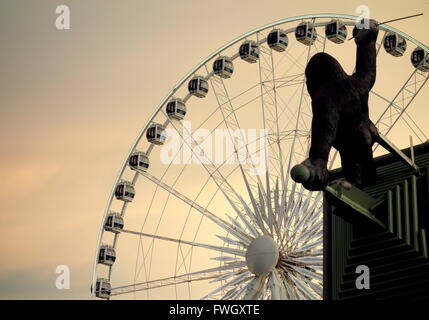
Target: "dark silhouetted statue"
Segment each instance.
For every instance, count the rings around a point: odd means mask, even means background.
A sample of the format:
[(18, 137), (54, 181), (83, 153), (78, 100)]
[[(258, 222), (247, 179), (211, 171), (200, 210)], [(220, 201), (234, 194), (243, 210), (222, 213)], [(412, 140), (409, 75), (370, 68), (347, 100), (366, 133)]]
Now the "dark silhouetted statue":
[(357, 186), (363, 186), (373, 183), (377, 174), (373, 161), (372, 146), (378, 139), (378, 133), (376, 128), (369, 118), (368, 101), (370, 91), (374, 84), (376, 77), (376, 41), (378, 33), (378, 27), (376, 21), (370, 20), (368, 29), (354, 29), (353, 33), (357, 47), (357, 51), (355, 72), (351, 75), (347, 75), (337, 60), (328, 54), (324, 53), (318, 53), (311, 58), (305, 70), (307, 88), (312, 100), (312, 110), (313, 111), (311, 145), (308, 159), (301, 163), (309, 169), (310, 175), (307, 181), (303, 182), (304, 187), (310, 190), (321, 190), (329, 183), (329, 173), (327, 167), (329, 153), (332, 147), (338, 150), (340, 154), (344, 177), (350, 183)]

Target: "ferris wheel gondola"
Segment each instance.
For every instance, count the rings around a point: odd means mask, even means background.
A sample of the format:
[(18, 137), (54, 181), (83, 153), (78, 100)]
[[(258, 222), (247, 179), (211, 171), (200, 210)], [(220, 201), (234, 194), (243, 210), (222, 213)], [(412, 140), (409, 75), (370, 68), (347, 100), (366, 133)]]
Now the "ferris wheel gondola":
[(258, 61), (259, 57), (260, 50), (259, 49), (259, 45), (254, 41), (246, 41), (240, 46), (239, 51), (240, 57), (245, 61), (251, 63), (255, 63)]
[(114, 212), (110, 212), (107, 217), (104, 225), (104, 229), (105, 231), (109, 231), (115, 233), (120, 233), (121, 231), (124, 227), (124, 220), (122, 216), (118, 213)]
[(233, 63), (231, 59), (228, 57), (222, 56), (224, 57), (220, 57), (213, 62), (213, 70), (216, 75), (222, 78), (226, 79), (230, 78), (233, 73), (234, 69)]
[(412, 52), (411, 59), (411, 61), (414, 67), (421, 71), (425, 72), (429, 72), (429, 55), (427, 51), (422, 48), (418, 47)]
[(345, 25), (339, 20), (334, 20), (332, 21), (326, 25), (325, 30), (325, 34), (328, 40), (338, 44), (344, 43), (344, 42), (347, 38), (347, 29)]
[(400, 35), (396, 33), (391, 32), (387, 34), (386, 35), (384, 39), (384, 47), (387, 53), (388, 53), (396, 57), (402, 56), (405, 52), (407, 47), (407, 44), (405, 38)]
[(288, 45), (288, 39), (287, 34), (284, 30), (278, 29), (274, 29), (268, 34), (267, 39), (267, 43), (270, 48), (279, 52), (281, 52), (285, 51)]
[(302, 22), (296, 27), (295, 34), (296, 39), (303, 44), (308, 45), (310, 45), (314, 43), (314, 42), (317, 38), (317, 32), (313, 24), (309, 22)]

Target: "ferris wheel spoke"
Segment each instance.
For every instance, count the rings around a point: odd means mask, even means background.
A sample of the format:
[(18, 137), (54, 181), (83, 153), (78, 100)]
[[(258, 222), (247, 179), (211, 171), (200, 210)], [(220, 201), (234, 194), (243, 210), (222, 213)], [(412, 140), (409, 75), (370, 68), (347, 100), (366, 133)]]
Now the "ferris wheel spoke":
[(140, 291), (144, 291), (153, 289), (157, 288), (166, 287), (193, 282), (210, 280), (218, 277), (222, 271), (228, 270), (236, 268), (243, 268), (245, 265), (245, 263), (237, 263), (234, 264), (213, 268), (203, 270), (165, 278), (127, 285), (111, 288), (111, 294), (112, 296), (130, 293)]
[[(237, 146), (237, 142), (234, 136), (238, 135), (239, 142), (244, 143), (245, 139), (242, 131), (234, 108), (227, 89), (223, 79), (219, 77), (210, 77), (211, 85), (216, 98), (217, 103), (222, 115), (225, 124), (228, 130), (230, 140), (233, 145), (234, 149), (234, 154), (236, 155), (237, 161), (240, 167), (242, 166), (242, 161), (243, 161), (240, 157), (240, 149), (242, 149)], [(245, 144), (244, 146), (246, 154), (246, 159), (248, 158), (251, 168), (252, 172), (257, 173), (256, 167), (253, 158), (249, 153), (248, 144)], [(256, 174), (256, 178), (258, 183), (260, 183), (260, 179), (258, 174)], [(207, 73), (209, 73), (207, 66), (205, 66)]]
[(322, 286), (315, 283), (311, 281), (308, 281), (307, 283), (318, 296), (323, 299), (323, 290)]
[[(275, 64), (275, 69), (279, 69), (281, 64), (287, 57), (287, 55), (286, 55), (288, 52), (293, 50), (297, 44), (298, 43), (295, 42), (288, 44), (288, 50), (285, 50), (281, 55), (279, 59), (275, 59), (277, 60), (276, 66)], [(289, 69), (283, 74), (287, 75), (289, 70)], [(289, 68), (291, 67), (289, 66), (288, 66)]]
[[(302, 105), (303, 100), (305, 92), (305, 74), (303, 84), (301, 88), (301, 95), (299, 105), (298, 107), (297, 120), (295, 127), (295, 130), (298, 130), (299, 126), (299, 122)], [(307, 65), (310, 59), (311, 55), (312, 44), (311, 43), (308, 47), (307, 56), (306, 60), (305, 65)], [(316, 19), (312, 19), (312, 23), (314, 23), (314, 20)], [(314, 32), (314, 28), (313, 31), (311, 32)]]
[(243, 250), (230, 248), (228, 247), (223, 247), (206, 244), (196, 242), (173, 238), (157, 235), (134, 231), (128, 230), (123, 230), (124, 233), (127, 233), (149, 238), (161, 240), (178, 243), (183, 244), (185, 244), (196, 247), (200, 247), (212, 250), (244, 257), (247, 253)]
[[(262, 233), (266, 234), (268, 233), (265, 227), (263, 222), (263, 218), (260, 214), (259, 208), (256, 212), (257, 213), (252, 212), (247, 203), (240, 197), (241, 200), (244, 208), (248, 215), (253, 218), (254, 221), (259, 227), (262, 232)], [(257, 232), (258, 235), (256, 236), (259, 236), (259, 233)]]
[(298, 217), (298, 213), (300, 213), (302, 208), (301, 206), (301, 202), (304, 194), (306, 191), (306, 189), (301, 185), (299, 193), (297, 195), (296, 199), (294, 199), (294, 205), (292, 209), (292, 213), (290, 218), (288, 222), (288, 224), (286, 228), (289, 228), (293, 222), (295, 222)]
[(271, 293), (271, 299), (274, 300), (283, 300), (287, 299), (285, 288), (283, 281), (282, 281), (278, 272), (275, 268), (271, 273), (267, 285)]
[(280, 194), (279, 185), (279, 180), (277, 176), (275, 186), (273, 192), (274, 209), (273, 213), (275, 222), (276, 220), (276, 225), (278, 229), (276, 231), (278, 235), (280, 232), (280, 225), (278, 224), (279, 220), (278, 221), (280, 210), (280, 198), (281, 198)]
[[(298, 243), (302, 241), (308, 241), (311, 236), (317, 231), (319, 227), (322, 227), (323, 223), (322, 218), (318, 223), (312, 224), (316, 221), (322, 216), (317, 214), (308, 220), (307, 219), (310, 215), (307, 210), (307, 214), (304, 214), (303, 217), (294, 228), (288, 239), (288, 243), (290, 243), (290, 247), (292, 247)], [(322, 208), (317, 211), (322, 211)], [(300, 229), (302, 225), (304, 228)], [(297, 237), (298, 233), (300, 235)]]
[(241, 246), (245, 247), (247, 245), (242, 242), (235, 240), (229, 238), (224, 236), (217, 235), (215, 236), (224, 242), (228, 244), (237, 246)]
[(268, 224), (269, 230), (271, 235), (274, 235), (274, 231), (275, 229), (277, 233), (279, 229), (277, 223), (275, 219), (272, 206), (271, 193), (271, 189), (269, 181), (269, 174), (267, 171), (266, 179), (267, 191), (268, 191), (265, 196), (266, 200), (267, 213), (267, 217), (265, 213), (264, 194), (263, 196), (262, 191), (259, 187), (258, 189), (259, 193), (259, 197), (261, 205), (264, 209), (264, 211), (261, 210), (265, 219), (265, 220)]
[[(285, 54), (289, 59), (291, 63), (292, 61), (292, 65), (299, 68), (299, 69), (303, 70), (305, 69), (305, 65), (303, 65), (300, 61), (300, 57), (302, 57), (306, 53), (308, 49), (306, 48), (304, 48), (297, 58), (291, 55), (286, 49)], [(291, 67), (292, 69), (292, 66)]]
[[(258, 207), (259, 211), (261, 214), (261, 220), (266, 221), (267, 223), (268, 219), (266, 205), (268, 205), (268, 197), (269, 191), (265, 196), (261, 190), (262, 189), (258, 186), (257, 190), (258, 194)], [(265, 176), (268, 177), (268, 174)], [(267, 188), (267, 190), (271, 190), (269, 189)]]
[(283, 282), (285, 289), (286, 293), (289, 300), (296, 300), (298, 299), (296, 293), (296, 292), (293, 288), (293, 284), (291, 279), (289, 278), (288, 273), (288, 272), (284, 273), (283, 272), (284, 276)]
[(304, 257), (300, 257), (291, 259), (292, 260), (299, 263), (303, 263), (307, 265), (322, 265), (323, 263), (323, 258), (311, 256), (302, 256)]
[(318, 299), (308, 288), (305, 282), (301, 280), (294, 276), (295, 275), (289, 274), (290, 277), (295, 284), (304, 295), (307, 299), (316, 300)]
[[(304, 76), (304, 80), (301, 87), (301, 93), (299, 102), (296, 114), (296, 122), (294, 127), (296, 132), (296, 134), (299, 129), (299, 127), (301, 115), (301, 111), (304, 97), (305, 93), (304, 91), (305, 87), (305, 74)], [(295, 133), (292, 143), (290, 157), (289, 155), (289, 160), (287, 172), (287, 176), (289, 175), (291, 163), (292, 163), (292, 159), (295, 151), (295, 147), (297, 138), (297, 136)], [(311, 43), (308, 47), (307, 52), (307, 56), (305, 65), (307, 65), (311, 55), (312, 44)], [(314, 23), (314, 19), (313, 18), (312, 23)]]
[(227, 218), (231, 221), (232, 225), (234, 225), (237, 229), (238, 230), (242, 232), (242, 233), (246, 233), (245, 228), (243, 228), (243, 226), (235, 219), (230, 216), (231, 215), (226, 214)]
[(310, 241), (311, 240), (316, 240), (323, 236), (323, 231), (318, 229), (321, 228), (322, 224), (318, 224), (320, 225), (315, 225), (315, 227), (307, 230), (303, 230), (299, 236), (295, 239), (294, 238), (289, 247), (293, 249), (293, 250), (297, 250), (297, 247), (299, 243), (306, 243)]
[[(306, 213), (302, 220), (302, 224), (304, 225), (303, 230), (304, 231), (309, 227), (311, 227), (312, 223), (316, 220), (322, 216), (323, 208), (322, 206), (318, 207), (319, 208), (315, 207), (320, 203), (323, 194), (322, 192), (318, 192), (317, 196), (314, 198), (313, 203), (312, 203), (310, 208), (307, 207), (307, 204), (304, 206)], [(310, 192), (312, 193), (309, 193), (309, 196), (313, 196), (314, 192)]]
[[(252, 225), (239, 209), (233, 204), (231, 204), (234, 208), (236, 211), (237, 215), (245, 225), (250, 232), (251, 232), (254, 237), (258, 237), (260, 235), (259, 233)], [(242, 198), (240, 195), (239, 198), (244, 208), (245, 212), (246, 214), (247, 212), (247, 216), (253, 218), (254, 216), (253, 212), (250, 209), (246, 203)]]
[(296, 129), (296, 125), (295, 124), (297, 120), (298, 116), (298, 110), (291, 110), (290, 108), (293, 101), (300, 91), (301, 87), (304, 83), (305, 82), (301, 80), (300, 82), (300, 86), (297, 86), (291, 95), (288, 101), (286, 102), (282, 99), (280, 95), (278, 95), (279, 104), (281, 109), (280, 114), (290, 114), (289, 118), (287, 119), (285, 124), (283, 127), (282, 131), (286, 131), (287, 129), (288, 128), (293, 127), (294, 131), (293, 130), (294, 134), (298, 135), (299, 132), (302, 132), (302, 130)]
[[(287, 193), (287, 189), (285, 188), (284, 187), (281, 193), (280, 206), (278, 214), (277, 223), (279, 226), (280, 229), (284, 223), (284, 218), (285, 220), (286, 212), (285, 214), (287, 203), (286, 204)], [(287, 180), (283, 183), (286, 187), (287, 185)], [(288, 178), (289, 174), (288, 173), (286, 179), (289, 179)], [(280, 192), (278, 189), (277, 193), (280, 194)]]
[[(273, 166), (273, 172), (276, 176), (280, 176), (284, 180), (283, 164), (281, 158), (281, 154), (278, 149), (280, 144), (279, 132), (279, 118), (277, 102), (277, 91), (275, 78), (274, 63), (272, 49), (268, 48), (264, 45), (260, 44), (260, 55), (258, 60), (259, 74), (259, 81), (261, 93), (261, 102), (263, 122), (264, 129), (268, 130), (268, 132), (273, 133), (274, 131), (274, 140), (276, 144), (275, 148), (268, 148), (266, 157), (270, 157), (270, 155), (276, 155), (279, 160), (278, 167)], [(269, 175), (269, 162), (267, 158), (266, 162), (267, 168), (267, 175)], [(259, 37), (258, 33), (256, 37)]]
[[(277, 93), (275, 77), (274, 59), (273, 58), (272, 49), (263, 47), (259, 61), (259, 75), (260, 79), (262, 112), (263, 118), (264, 128), (270, 132), (275, 132), (275, 143), (269, 143), (267, 152), (264, 153), (266, 158), (265, 162), (267, 166), (266, 171), (266, 196), (268, 216), (268, 224), (272, 235), (275, 222), (272, 208), (270, 180), (271, 175), (270, 170), (270, 163), (274, 165), (272, 167), (275, 171), (274, 177), (277, 177), (276, 181), (278, 186), (278, 176), (284, 185), (284, 176), (283, 157), (280, 140), (278, 105), (277, 102)], [(260, 201), (263, 202), (264, 198), (260, 189), (258, 187)], [(266, 90), (273, 93), (273, 96), (263, 94)], [(279, 230), (278, 225), (276, 223), (275, 228), (278, 234)], [(271, 99), (265, 99), (265, 97), (269, 97)], [(266, 208), (263, 204), (261, 207)], [(271, 161), (270, 161), (273, 157), (275, 158)]]
[[(204, 156), (205, 161), (201, 161), (201, 154), (204, 154), (197, 143), (195, 148), (191, 148), (193, 153), (200, 161), (200, 162), (207, 172), (213, 181), (217, 186), (230, 204), (234, 204), (233, 208), (234, 207), (241, 207), (242, 202), (240, 201), (240, 197), (236, 190), (231, 186), (227, 180), (221, 173), (217, 167), (215, 166), (211, 160)], [(195, 144), (195, 140), (192, 137), (191, 133), (187, 132), (188, 136), (192, 139)], [(240, 164), (239, 166), (245, 178), (243, 169)], [(175, 130), (180, 134), (175, 126)], [(168, 117), (165, 113), (163, 114)], [(197, 149), (197, 151), (193, 150)]]
[(291, 249), (295, 249), (299, 243), (307, 243), (308, 241), (317, 239), (322, 235), (317, 232), (323, 226), (323, 221), (321, 213), (323, 208), (321, 206), (316, 212), (316, 213), (309, 210), (307, 212), (304, 216), (300, 225), (301, 229), (297, 234), (298, 229), (296, 226), (293, 233), (287, 240), (288, 247)]
[(246, 271), (240, 275), (233, 279), (227, 282), (221, 286), (212, 291), (205, 296), (200, 299), (203, 300), (204, 300), (224, 290), (230, 286), (234, 285), (238, 285), (249, 280), (251, 277), (250, 272)]
[[(284, 76), (280, 77), (276, 77), (272, 80), (275, 82), (277, 90), (278, 89), (292, 86), (296, 86), (302, 84), (302, 78), (304, 77), (304, 73), (299, 73), (297, 74), (288, 74)], [(259, 82), (257, 85), (260, 86)]]
[(235, 270), (230, 272), (224, 273), (209, 282), (212, 283), (222, 281), (224, 281), (234, 276), (236, 276), (244, 272), (243, 271), (242, 269), (241, 269), (237, 271)]
[[(256, 222), (261, 229), (261, 230), (264, 234), (268, 234), (263, 223), (263, 219), (256, 200), (251, 189), (250, 185), (244, 172), (242, 168), (240, 167), (243, 179), (245, 183), (246, 188), (249, 198), (250, 198), (253, 209), (253, 214), (250, 216), (255, 217)], [(251, 212), (247, 205), (241, 197), (239, 195), (239, 198), (244, 206), (246, 207), (249, 212)]]
[(294, 251), (294, 253), (306, 252), (307, 251), (317, 247), (323, 245), (323, 239), (319, 239), (315, 237), (316, 238), (310, 239), (312, 240), (311, 243), (307, 243), (306, 245), (299, 248)]
[(227, 222), (222, 219), (215, 214), (209, 211), (179, 192), (158, 179), (147, 172), (141, 171), (139, 170), (138, 172), (167, 191), (171, 194), (175, 196), (187, 204), (191, 207), (196, 209), (200, 213), (214, 222), (223, 229), (232, 234), (242, 241), (247, 245), (249, 244), (251, 239), (243, 232), (239, 230), (234, 226)]
[[(298, 244), (300, 242), (306, 242), (310, 240), (317, 240), (317, 239), (318, 238), (314, 239), (313, 234), (315, 234), (323, 225), (323, 221), (320, 221), (316, 224), (310, 229), (301, 235), (292, 245)], [(299, 252), (308, 250), (318, 245), (322, 245), (323, 244), (323, 240), (319, 240), (320, 241), (313, 242), (305, 245), (305, 246), (299, 248), (294, 252)]]
[(295, 266), (293, 266), (293, 269), (300, 274), (311, 279), (314, 279), (319, 281), (323, 281), (323, 275), (317, 273), (301, 267)]
[(240, 287), (236, 286), (237, 287), (234, 287), (228, 291), (225, 295), (221, 297), (221, 300), (226, 300), (230, 299), (239, 291)]
[(260, 276), (254, 276), (252, 280), (248, 283), (246, 290), (246, 292), (243, 298), (243, 300), (257, 300), (260, 296), (262, 293), (267, 276), (266, 275), (262, 275)]
[(311, 192), (308, 192), (305, 201), (301, 204), (300, 205), (300, 210), (303, 215), (302, 215), (294, 228), (296, 231), (300, 230), (301, 226), (305, 225), (306, 220), (309, 215), (310, 217), (311, 211), (307, 209), (310, 204), (310, 200), (311, 201), (313, 197)]
[(247, 289), (247, 285), (244, 283), (239, 286), (240, 288), (237, 292), (232, 298), (231, 296), (231, 299), (238, 300), (243, 299), (244, 294), (245, 294)]
[(297, 185), (297, 184), (294, 180), (292, 183), (292, 187), (287, 201), (286, 203), (284, 221), (286, 231), (290, 225), (291, 220), (292, 216), (292, 207), (293, 207), (295, 203), (295, 199), (296, 193), (295, 193)]

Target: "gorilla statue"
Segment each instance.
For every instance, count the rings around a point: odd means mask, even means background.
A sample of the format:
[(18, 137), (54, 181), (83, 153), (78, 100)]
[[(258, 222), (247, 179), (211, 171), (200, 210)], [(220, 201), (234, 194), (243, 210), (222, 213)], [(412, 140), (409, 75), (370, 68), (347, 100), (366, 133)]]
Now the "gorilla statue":
[(376, 76), (376, 41), (378, 34), (378, 26), (376, 20), (369, 20), (369, 28), (354, 29), (353, 34), (357, 48), (355, 72), (351, 75), (347, 75), (337, 60), (326, 53), (318, 53), (311, 58), (305, 70), (307, 89), (312, 101), (312, 110), (313, 114), (312, 125), (311, 145), (308, 158), (301, 164), (309, 169), (310, 175), (308, 180), (302, 183), (307, 190), (321, 190), (329, 183), (329, 173), (327, 169), (328, 156), (332, 146), (340, 152), (343, 173), (346, 181), (358, 187), (368, 185), (374, 182), (376, 177), (376, 171), (373, 161), (372, 146), (379, 138), (378, 131), (369, 118), (368, 101), (369, 93), (375, 82)]

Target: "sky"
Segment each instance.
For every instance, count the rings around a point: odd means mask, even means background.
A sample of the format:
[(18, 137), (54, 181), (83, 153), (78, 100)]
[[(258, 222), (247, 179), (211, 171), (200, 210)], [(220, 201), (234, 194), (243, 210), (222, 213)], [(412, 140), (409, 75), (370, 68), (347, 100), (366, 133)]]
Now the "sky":
[[(355, 15), (355, 7), (364, 4), (370, 8), (372, 16), (380, 21), (417, 13), (425, 13), (423, 17), (397, 22), (394, 27), (429, 45), (429, 0), (412, 0), (404, 2), (380, 1), (261, 1), (125, 0), (52, 1), (48, 0), (0, 0), (0, 175), (2, 179), (0, 209), (3, 229), (0, 238), (0, 299), (89, 299), (93, 260), (97, 237), (105, 205), (122, 162), (139, 131), (161, 100), (190, 69), (205, 57), (228, 41), (254, 28), (283, 18), (312, 13), (341, 13)], [(58, 265), (70, 266), (71, 286), (70, 290), (58, 290), (55, 286), (56, 275), (55, 270)], [(71, 30), (57, 30), (55, 8), (62, 3), (70, 8)], [(422, 99), (416, 101), (413, 109), (420, 110), (419, 117), (427, 116), (426, 105)], [(387, 83), (390, 79), (378, 79)]]

